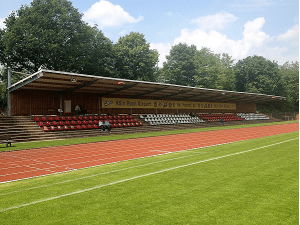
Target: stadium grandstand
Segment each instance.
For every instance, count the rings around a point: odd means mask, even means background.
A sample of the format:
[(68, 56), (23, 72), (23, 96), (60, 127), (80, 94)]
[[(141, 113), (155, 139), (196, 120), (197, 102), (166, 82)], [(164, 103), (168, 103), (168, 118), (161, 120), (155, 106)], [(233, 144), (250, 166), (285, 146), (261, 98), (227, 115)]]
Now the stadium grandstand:
[[(179, 85), (130, 80), (47, 70), (41, 70), (10, 86), (11, 74), (9, 71), (8, 100), (8, 115), (6, 125), (16, 123), (17, 130), (11, 133), (17, 135), (24, 133), (24, 137), (14, 137), (20, 141), (26, 141), (35, 140), (41, 137), (45, 139), (58, 138), (67, 138), (81, 136), (106, 135), (105, 126), (113, 133), (117, 134), (124, 133), (146, 132), (160, 130), (194, 128), (192, 127), (215, 126), (220, 125), (220, 122), (228, 124), (254, 123), (259, 122), (274, 121), (274, 119), (262, 114), (256, 115), (256, 103), (285, 100), (285, 97), (269, 95), (183, 86)], [(9, 132), (3, 129), (1, 132)]]

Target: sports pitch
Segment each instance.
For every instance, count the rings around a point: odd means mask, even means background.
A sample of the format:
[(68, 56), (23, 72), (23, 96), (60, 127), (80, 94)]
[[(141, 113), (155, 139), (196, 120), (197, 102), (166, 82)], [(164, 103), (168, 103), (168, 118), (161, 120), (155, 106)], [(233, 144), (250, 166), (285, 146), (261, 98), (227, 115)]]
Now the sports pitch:
[(131, 160), (65, 173), (0, 184), (0, 224), (170, 224), (299, 224), (299, 132), (284, 134), (220, 145)]

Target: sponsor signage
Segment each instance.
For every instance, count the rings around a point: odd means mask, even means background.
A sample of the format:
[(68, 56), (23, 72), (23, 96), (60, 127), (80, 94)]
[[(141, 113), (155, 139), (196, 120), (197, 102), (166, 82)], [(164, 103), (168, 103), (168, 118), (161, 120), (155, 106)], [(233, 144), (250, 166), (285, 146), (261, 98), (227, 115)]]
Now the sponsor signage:
[(235, 110), (236, 108), (236, 104), (234, 103), (227, 103), (205, 102), (201, 102), (179, 101), (159, 100), (137, 99), (114, 98), (102, 98), (102, 108), (149, 108), (149, 109), (153, 108), (166, 109), (217, 109), (226, 109)]

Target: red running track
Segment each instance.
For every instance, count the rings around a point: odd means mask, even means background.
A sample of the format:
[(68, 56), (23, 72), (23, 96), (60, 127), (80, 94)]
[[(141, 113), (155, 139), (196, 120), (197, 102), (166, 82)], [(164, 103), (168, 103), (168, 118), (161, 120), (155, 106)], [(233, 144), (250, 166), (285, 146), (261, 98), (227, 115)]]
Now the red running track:
[(149, 156), (167, 153), (226, 143), (275, 135), (297, 131), (299, 130), (299, 123), (287, 124), (247, 128), (242, 128), (225, 130), (201, 132), (184, 134), (122, 140), (83, 144), (27, 150), (4, 152), (0, 152), (0, 183), (27, 178), (84, 168), (110, 163)]

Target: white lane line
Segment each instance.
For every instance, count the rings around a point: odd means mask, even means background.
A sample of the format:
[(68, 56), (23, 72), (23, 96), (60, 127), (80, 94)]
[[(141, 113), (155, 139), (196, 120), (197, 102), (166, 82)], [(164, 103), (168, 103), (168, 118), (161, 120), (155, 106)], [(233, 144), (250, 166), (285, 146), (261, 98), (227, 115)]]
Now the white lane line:
[(235, 153), (230, 154), (213, 158), (205, 160), (198, 161), (193, 163), (189, 163), (184, 165), (174, 167), (162, 170), (133, 177), (113, 182), (107, 184), (94, 186), (95, 187), (85, 189), (56, 196), (39, 200), (19, 205), (6, 208), (2, 209), (0, 209), (0, 212), (3, 212), (28, 206), (57, 199), (82, 193), (87, 192), (105, 187), (110, 186), (128, 181), (129, 181), (149, 176), (166, 172), (198, 164), (224, 158), (238, 155), (250, 152), (261, 149), (270, 147), (281, 144), (298, 139), (299, 139), (299, 137), (291, 139), (272, 144), (252, 149)]

